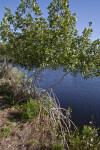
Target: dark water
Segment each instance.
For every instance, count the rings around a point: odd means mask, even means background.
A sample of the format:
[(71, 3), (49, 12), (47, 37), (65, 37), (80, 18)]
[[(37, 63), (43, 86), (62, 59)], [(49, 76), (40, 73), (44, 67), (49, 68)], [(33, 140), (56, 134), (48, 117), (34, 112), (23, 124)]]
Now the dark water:
[[(76, 125), (81, 126), (89, 124), (89, 123), (92, 119), (92, 115), (96, 126), (100, 126), (100, 78), (96, 77), (94, 78), (84, 79), (79, 73), (76, 78), (70, 74), (68, 74), (64, 79), (58, 86), (53, 89), (60, 102), (61, 106), (62, 107), (68, 109), (66, 108), (71, 107), (72, 111), (71, 115), (72, 117), (72, 119)], [(58, 81), (59, 81), (63, 74), (62, 68), (58, 68), (60, 69), (56, 71), (54, 71), (47, 69), (44, 74), (43, 78), (40, 80), (39, 85), (41, 87), (45, 89), (49, 87)], [(32, 72), (28, 73), (31, 74)]]

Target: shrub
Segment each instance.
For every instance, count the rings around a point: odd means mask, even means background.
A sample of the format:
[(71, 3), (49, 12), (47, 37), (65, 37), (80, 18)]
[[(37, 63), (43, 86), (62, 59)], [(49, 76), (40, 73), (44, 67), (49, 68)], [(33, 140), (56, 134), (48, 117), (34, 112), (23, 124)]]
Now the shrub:
[(22, 108), (22, 113), (21, 111), (22, 117), (22, 119), (25, 119), (30, 121), (30, 120), (34, 119), (34, 118), (38, 112), (39, 110), (39, 106), (36, 100), (30, 99), (30, 100), (26, 102), (28, 103), (23, 104), (21, 108)]
[(64, 150), (63, 145), (62, 147), (62, 143), (58, 143), (54, 145), (53, 150)]
[(8, 83), (4, 83), (6, 84), (0, 85), (0, 95), (3, 96), (3, 101), (4, 99), (5, 104), (13, 105), (14, 101), (13, 96), (11, 89), (12, 88)]
[(93, 128), (90, 126), (84, 126), (82, 132), (79, 132), (78, 130), (78, 132), (74, 134), (72, 132), (72, 134), (69, 139), (70, 139), (71, 149), (74, 150), (84, 150), (82, 149), (89, 150), (97, 150), (100, 146), (100, 138), (99, 138), (97, 129)]

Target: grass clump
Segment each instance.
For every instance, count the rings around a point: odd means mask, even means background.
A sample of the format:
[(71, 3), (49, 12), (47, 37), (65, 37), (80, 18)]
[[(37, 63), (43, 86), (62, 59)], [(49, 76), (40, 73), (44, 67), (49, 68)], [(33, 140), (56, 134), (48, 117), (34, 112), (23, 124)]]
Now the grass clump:
[(58, 143), (54, 145), (53, 150), (64, 150), (64, 148), (62, 144), (63, 143)]
[(23, 119), (27, 119), (25, 120), (29, 121), (33, 120), (36, 115), (37, 113), (38, 115), (39, 110), (39, 106), (36, 100), (30, 99), (30, 100), (26, 102), (28, 103), (25, 103), (21, 106), (22, 110), (21, 114), (22, 118)]
[(6, 128), (0, 131), (0, 135), (7, 136), (8, 137), (11, 131), (11, 128), (9, 127)]

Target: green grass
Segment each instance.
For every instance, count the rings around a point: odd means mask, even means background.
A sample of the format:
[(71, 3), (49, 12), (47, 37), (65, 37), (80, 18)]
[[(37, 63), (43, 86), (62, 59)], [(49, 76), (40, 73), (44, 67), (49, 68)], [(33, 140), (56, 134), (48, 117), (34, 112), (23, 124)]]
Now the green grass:
[(39, 107), (39, 106), (36, 100), (30, 99), (30, 100), (26, 102), (28, 103), (23, 104), (21, 108), (22, 110), (21, 115), (23, 120), (24, 119), (26, 120), (29, 121), (33, 120), (36, 115), (37, 113), (38, 115)]
[(0, 135), (7, 136), (8, 137), (11, 131), (11, 128), (9, 127), (6, 128), (0, 131)]
[(54, 145), (53, 150), (64, 150), (64, 149), (61, 143), (58, 143)]

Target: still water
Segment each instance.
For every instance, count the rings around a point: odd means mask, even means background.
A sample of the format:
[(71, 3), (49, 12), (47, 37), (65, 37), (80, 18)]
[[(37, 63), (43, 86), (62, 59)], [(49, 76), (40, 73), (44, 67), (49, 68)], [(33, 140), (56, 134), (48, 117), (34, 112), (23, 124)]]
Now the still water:
[[(81, 126), (89, 124), (89, 123), (92, 119), (92, 115), (96, 126), (100, 126), (100, 79), (99, 77), (84, 79), (81, 75), (79, 72), (76, 78), (70, 74), (68, 74), (60, 84), (53, 89), (54, 92), (59, 100), (61, 107), (66, 108), (71, 107), (72, 111), (71, 116), (72, 116), (72, 120), (76, 125)], [(38, 85), (42, 88), (46, 89), (60, 80), (64, 73), (63, 74), (62, 68), (60, 68), (56, 71), (54, 71), (47, 69), (44, 74)], [(33, 73), (31, 72), (28, 74), (30, 75)], [(24, 71), (23, 68), (22, 71)]]

